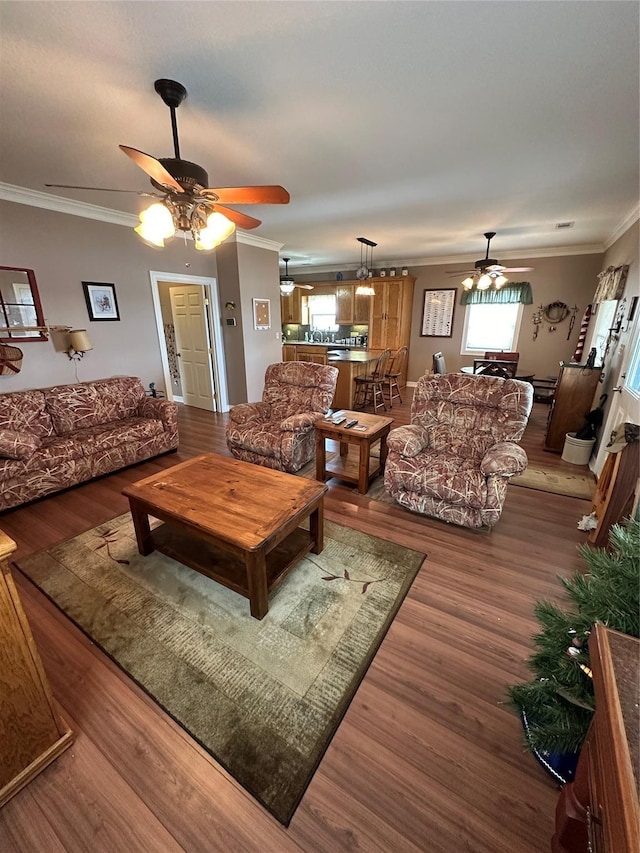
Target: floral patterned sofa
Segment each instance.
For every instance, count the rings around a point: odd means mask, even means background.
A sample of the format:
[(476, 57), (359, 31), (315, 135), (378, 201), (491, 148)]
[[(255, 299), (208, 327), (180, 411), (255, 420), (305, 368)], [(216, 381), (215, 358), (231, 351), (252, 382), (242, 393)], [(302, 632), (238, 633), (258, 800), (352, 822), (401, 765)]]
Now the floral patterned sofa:
[(526, 452), (517, 444), (524, 432), (533, 401), (532, 385), (518, 380), (448, 373), (423, 375), (418, 381), (412, 402), (411, 425), (393, 429), (388, 436), (388, 454), (384, 478), (385, 488), (401, 505), (413, 511), (472, 528), (495, 525), (501, 514), (509, 478), (525, 470), (527, 463)]
[(269, 365), (266, 370), (262, 402), (235, 405), (230, 411), (226, 432), (227, 445), (233, 456), (242, 460), (294, 474), (315, 456), (314, 423), (328, 411), (334, 396), (338, 372), (336, 367), (304, 362), (284, 362)]
[(117, 377), (99, 381), (59, 386), (43, 389), (0, 394), (0, 510), (7, 509), (157, 455), (176, 449), (178, 445), (177, 406), (172, 402), (146, 397), (141, 381), (134, 377)]

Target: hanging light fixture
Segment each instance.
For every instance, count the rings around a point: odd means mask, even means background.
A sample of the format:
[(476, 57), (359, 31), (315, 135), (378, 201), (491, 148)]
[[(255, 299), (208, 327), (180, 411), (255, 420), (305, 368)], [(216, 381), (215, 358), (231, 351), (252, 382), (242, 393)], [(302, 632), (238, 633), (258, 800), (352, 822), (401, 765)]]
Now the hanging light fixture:
[(280, 291), (282, 295), (288, 295), (292, 293), (295, 288), (295, 283), (293, 278), (288, 273), (288, 266), (289, 258), (282, 258), (285, 263), (285, 275), (280, 278)]
[(177, 201), (174, 196), (152, 204), (140, 213), (140, 223), (134, 230), (145, 242), (158, 247), (164, 247), (164, 241), (174, 236), (177, 231), (191, 232), (196, 249), (200, 251), (211, 251), (234, 232), (235, 224), (222, 214), (200, 200)]
[(489, 248), (491, 240), (495, 236), (495, 232), (485, 232), (484, 236), (487, 240), (487, 246), (485, 258), (476, 261), (474, 270), (464, 271), (469, 273), (461, 282), (464, 289), (468, 291), (474, 289), (482, 291), (491, 289), (499, 291), (509, 280), (503, 273), (508, 272), (528, 272), (534, 268), (528, 267), (505, 267), (495, 259), (489, 257)]
[[(360, 266), (356, 272), (356, 276), (359, 280), (363, 281), (372, 276), (372, 267), (373, 249), (378, 244), (364, 237), (356, 238), (361, 245), (361, 255)], [(375, 296), (375, 290), (371, 284), (361, 284), (356, 287), (356, 295)], [(362, 257), (362, 248), (363, 244), (365, 247), (364, 264)], [(370, 248), (370, 259), (367, 261), (367, 254)]]

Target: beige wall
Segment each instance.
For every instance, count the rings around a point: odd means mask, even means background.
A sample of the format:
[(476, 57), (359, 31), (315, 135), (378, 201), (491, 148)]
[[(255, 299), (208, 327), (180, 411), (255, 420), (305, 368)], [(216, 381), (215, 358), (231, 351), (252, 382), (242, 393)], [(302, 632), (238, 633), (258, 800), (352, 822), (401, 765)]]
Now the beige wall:
[[(139, 375), (145, 386), (154, 381), (158, 390), (165, 390), (149, 275), (150, 270), (218, 278), (222, 318), (236, 316), (237, 327), (223, 327), (229, 403), (247, 401), (249, 391), (253, 399), (259, 399), (257, 376), (262, 380), (268, 363), (281, 360), (280, 327), (278, 257), (276, 251), (244, 245), (232, 238), (211, 254), (196, 253), (192, 243), (176, 238), (161, 250), (144, 245), (130, 228), (0, 200), (0, 265), (34, 269), (46, 323), (87, 329), (94, 347), (78, 365), (78, 380), (85, 381), (116, 375)], [(64, 353), (68, 345), (67, 335), (53, 333), (48, 341), (21, 343), (24, 356), (21, 372), (14, 376), (0, 376), (0, 393), (76, 381), (75, 366)], [(81, 281), (98, 281), (114, 283), (121, 318), (119, 322), (89, 321)], [(258, 333), (242, 319), (251, 311), (251, 296), (270, 297), (273, 314), (271, 333)], [(236, 311), (226, 310), (226, 301), (236, 302)], [(248, 333), (251, 342), (245, 345), (243, 334)]]

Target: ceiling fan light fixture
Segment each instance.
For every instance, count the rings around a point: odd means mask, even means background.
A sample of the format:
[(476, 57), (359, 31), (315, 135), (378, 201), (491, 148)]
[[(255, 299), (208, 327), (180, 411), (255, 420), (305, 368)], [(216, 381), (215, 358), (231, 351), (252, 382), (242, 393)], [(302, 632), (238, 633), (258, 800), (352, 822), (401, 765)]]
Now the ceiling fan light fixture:
[(485, 272), (478, 280), (477, 285), (477, 290), (487, 290), (491, 286), (492, 282), (491, 276)]
[(497, 291), (498, 290), (503, 287), (508, 281), (508, 280), (504, 275), (500, 274), (494, 279), (494, 285)]
[(461, 283), (465, 290), (470, 290), (473, 288), (475, 281), (473, 277), (471, 276), (467, 276)]
[(222, 214), (214, 210), (207, 216), (205, 228), (193, 230), (195, 245), (196, 249), (202, 251), (211, 251), (232, 234), (235, 230), (235, 224)]
[(140, 223), (134, 230), (144, 241), (159, 247), (164, 247), (164, 239), (175, 236), (175, 227), (173, 217), (171, 212), (163, 203), (157, 202), (152, 204), (139, 214)]
[(280, 282), (280, 290), (281, 294), (285, 295), (289, 295), (293, 292), (295, 288), (295, 284), (293, 280), (287, 279), (282, 279)]

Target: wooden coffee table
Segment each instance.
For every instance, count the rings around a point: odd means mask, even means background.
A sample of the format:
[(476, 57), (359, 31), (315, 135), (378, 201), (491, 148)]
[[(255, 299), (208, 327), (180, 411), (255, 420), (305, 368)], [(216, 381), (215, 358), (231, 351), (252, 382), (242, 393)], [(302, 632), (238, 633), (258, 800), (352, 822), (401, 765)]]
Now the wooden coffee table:
[[(356, 484), (360, 493), (365, 494), (372, 479), (383, 472), (387, 455), (387, 438), (393, 422), (392, 418), (351, 411), (342, 410), (348, 421), (356, 418), (359, 426), (365, 426), (366, 430), (345, 429), (343, 424), (337, 427), (329, 420), (321, 419), (315, 422), (316, 444), (316, 479), (321, 482), (333, 477)], [(338, 459), (332, 460), (327, 465), (325, 439), (332, 439), (340, 442), (340, 455)], [(350, 460), (348, 453), (349, 445), (359, 446), (358, 465)], [(381, 442), (379, 458), (371, 456), (371, 448), (377, 441)]]
[[(319, 553), (323, 550), (323, 497), (328, 488), (324, 484), (215, 454), (204, 454), (128, 486), (122, 492), (129, 500), (139, 551), (143, 556), (158, 550), (248, 598), (252, 616), (261, 620), (268, 611), (268, 595), (296, 563), (308, 552)], [(149, 515), (164, 522), (152, 531), (149, 522)], [(309, 517), (309, 531), (299, 527), (300, 523)]]

